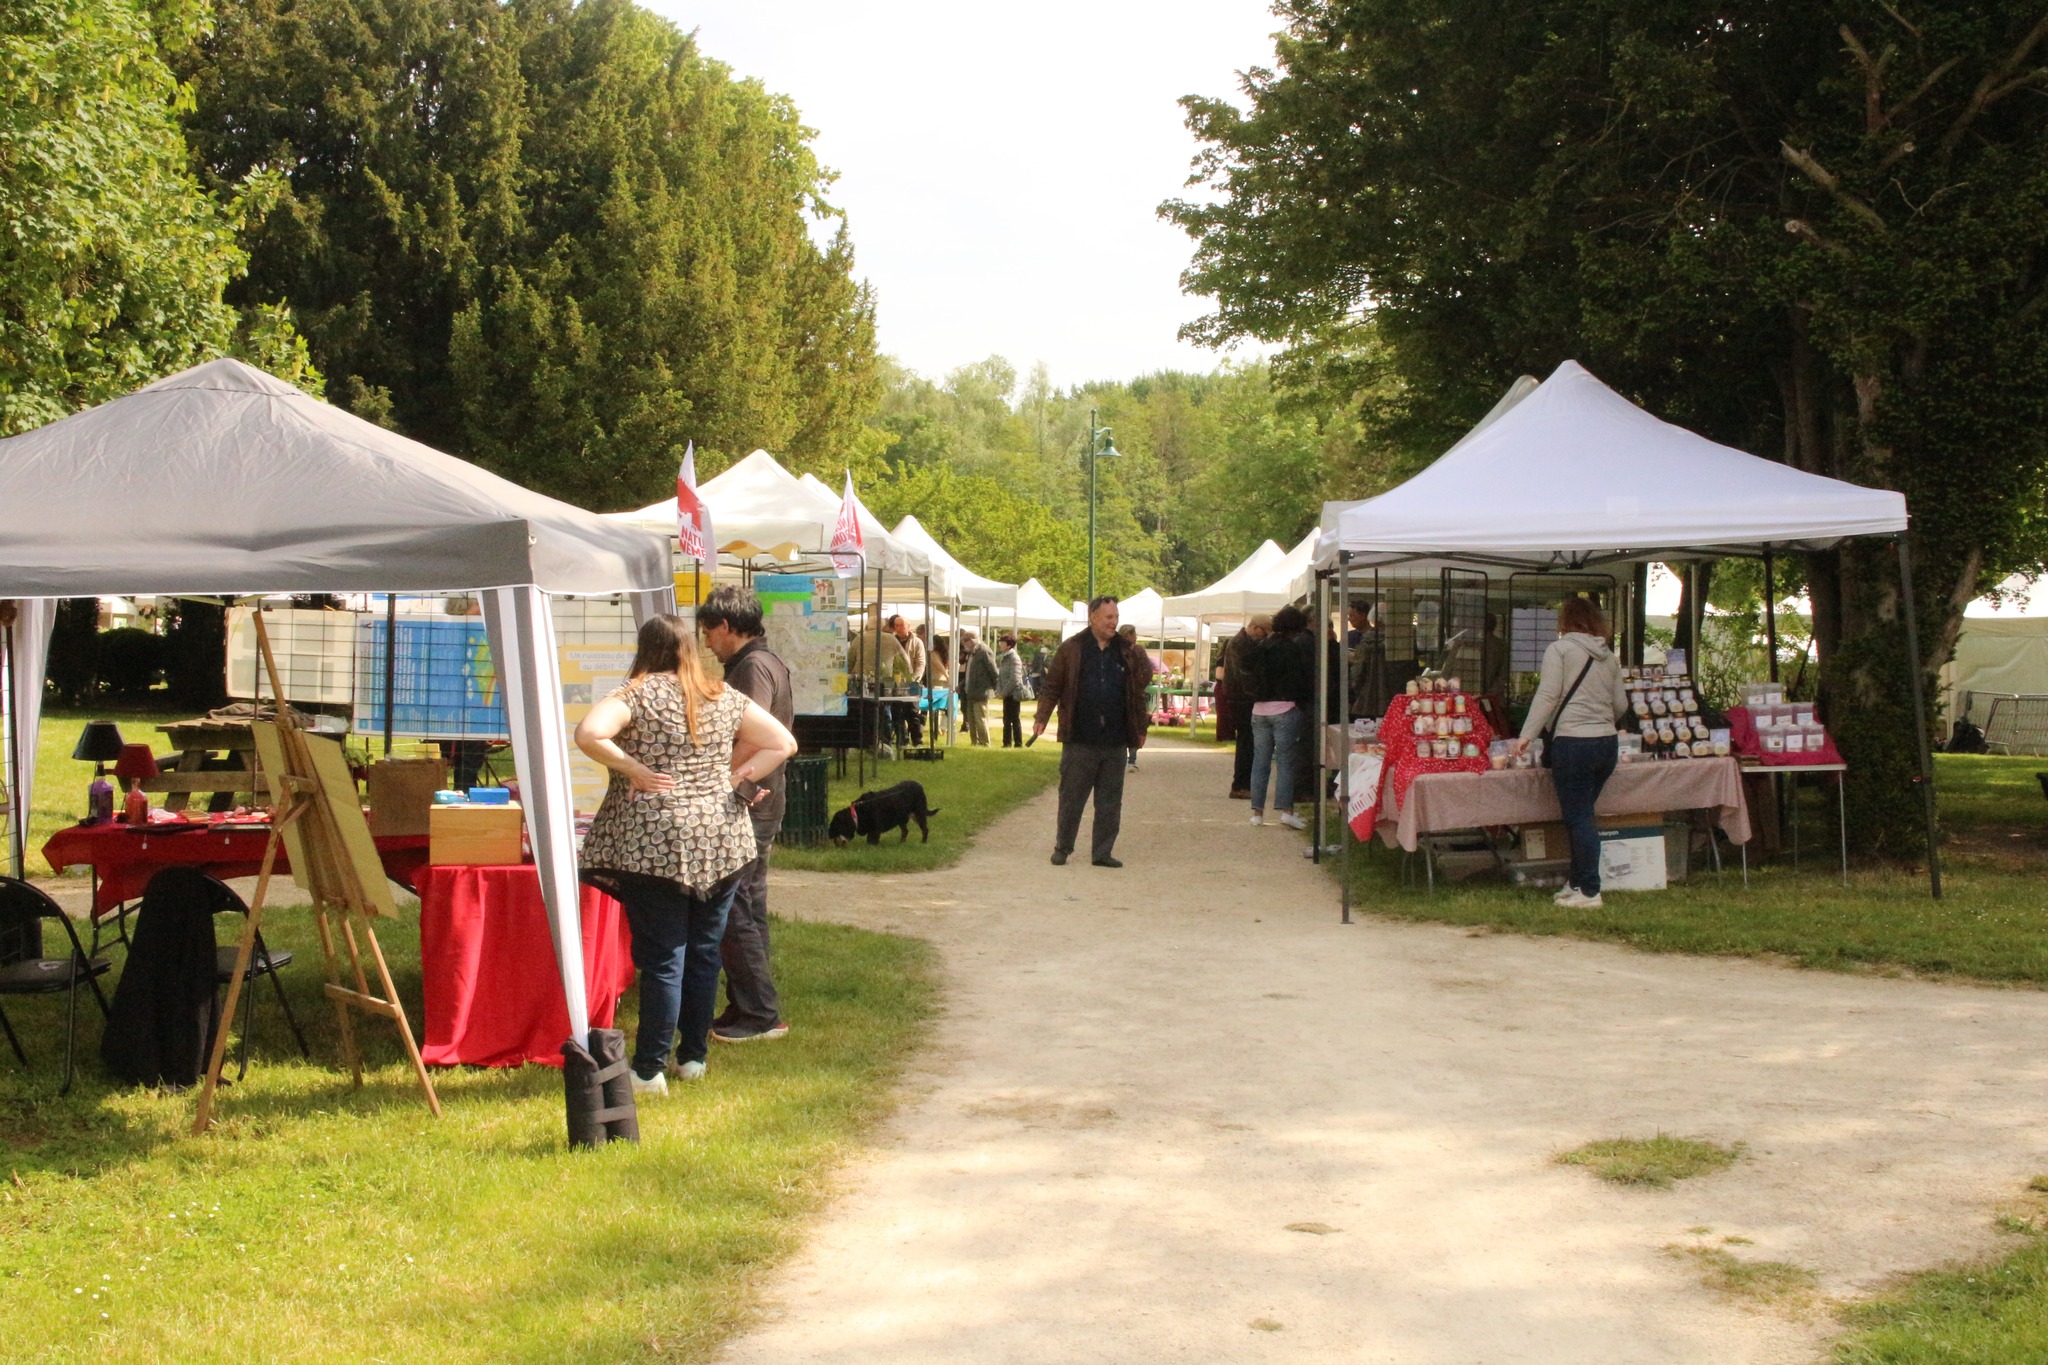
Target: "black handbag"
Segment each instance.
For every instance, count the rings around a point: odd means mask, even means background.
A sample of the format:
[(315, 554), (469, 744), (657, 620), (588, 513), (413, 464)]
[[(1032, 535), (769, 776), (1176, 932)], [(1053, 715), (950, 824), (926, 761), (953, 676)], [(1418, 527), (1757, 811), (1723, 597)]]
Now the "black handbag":
[(1579, 675), (1560, 701), (1549, 723), (1538, 735), (1543, 744), (1540, 762), (1543, 768), (1553, 767), (1553, 754), (1556, 725), (1596, 659), (1589, 656)]

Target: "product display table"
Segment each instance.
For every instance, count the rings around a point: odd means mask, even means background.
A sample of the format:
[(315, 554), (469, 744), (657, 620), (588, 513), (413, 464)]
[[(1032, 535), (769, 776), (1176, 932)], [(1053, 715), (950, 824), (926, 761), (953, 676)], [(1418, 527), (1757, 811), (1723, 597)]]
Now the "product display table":
[[(1415, 852), (1423, 835), (1456, 830), (1557, 821), (1562, 818), (1550, 772), (1530, 767), (1471, 773), (1425, 773), (1415, 776), (1397, 810), (1390, 789), (1383, 789), (1377, 832), (1385, 845)], [(1635, 762), (1619, 765), (1601, 792), (1595, 811), (1613, 815), (1654, 811), (1707, 810), (1733, 843), (1747, 844), (1751, 831), (1738, 765), (1732, 757)], [(1390, 788), (1394, 777), (1390, 768), (1385, 781)]]
[[(418, 874), (424, 1019), (421, 1056), (430, 1065), (518, 1066), (529, 1061), (560, 1066), (562, 1044), (570, 1035), (567, 1009), (536, 870), (532, 865), (443, 865), (427, 866)], [(592, 1027), (611, 1028), (618, 998), (633, 982), (629, 928), (617, 900), (586, 886), (579, 896), (585, 979)]]
[[(72, 866), (92, 865), (96, 878), (93, 912), (96, 918), (141, 895), (152, 875), (166, 866), (189, 866), (223, 880), (258, 875), (270, 833), (267, 823), (218, 824), (197, 820), (136, 827), (118, 823), (73, 826), (59, 831), (43, 846), (43, 856), (58, 873)], [(374, 841), (388, 877), (411, 888), (416, 874), (427, 865), (428, 839), (423, 835), (379, 836)], [(288, 853), (280, 846), (276, 867), (281, 872), (289, 870)]]

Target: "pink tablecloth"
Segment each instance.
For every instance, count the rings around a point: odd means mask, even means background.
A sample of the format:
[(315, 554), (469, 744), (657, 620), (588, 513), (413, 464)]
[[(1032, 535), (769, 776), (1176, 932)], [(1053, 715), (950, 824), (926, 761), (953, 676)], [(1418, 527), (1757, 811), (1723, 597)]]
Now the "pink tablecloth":
[[(1396, 815), (1391, 799), (1383, 799), (1377, 829), (1384, 844), (1414, 851), (1422, 834), (1490, 826), (1531, 824), (1562, 819), (1550, 772), (1534, 768), (1467, 773), (1422, 774), (1414, 779)], [(1595, 812), (1610, 815), (1708, 809), (1733, 843), (1747, 843), (1751, 833), (1738, 764), (1732, 757), (1638, 762), (1620, 765), (1603, 789)]]

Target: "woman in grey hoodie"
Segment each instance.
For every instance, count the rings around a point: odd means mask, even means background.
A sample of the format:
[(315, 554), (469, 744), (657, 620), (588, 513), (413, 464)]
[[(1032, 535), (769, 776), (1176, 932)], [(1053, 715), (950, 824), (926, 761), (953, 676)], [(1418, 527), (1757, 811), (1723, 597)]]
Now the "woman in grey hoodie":
[(1601, 906), (1599, 848), (1594, 810), (1598, 795), (1617, 763), (1616, 724), (1630, 712), (1618, 662), (1608, 643), (1608, 625), (1598, 606), (1588, 598), (1572, 597), (1559, 612), (1559, 637), (1547, 647), (1542, 661), (1540, 682), (1517, 743), (1520, 750), (1555, 721), (1550, 745), (1551, 769), (1570, 843), (1570, 876), (1555, 901), (1566, 908), (1596, 908)]

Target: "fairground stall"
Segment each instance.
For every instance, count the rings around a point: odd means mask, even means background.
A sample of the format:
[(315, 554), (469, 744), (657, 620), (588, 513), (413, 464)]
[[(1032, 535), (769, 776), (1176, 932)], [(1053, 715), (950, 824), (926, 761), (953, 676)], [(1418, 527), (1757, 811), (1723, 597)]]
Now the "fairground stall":
[[(1569, 360), (1540, 385), (1526, 377), (1459, 443), (1418, 476), (1374, 499), (1325, 505), (1312, 566), (1297, 585), (1343, 642), (1319, 682), (1321, 716), (1338, 719), (1317, 747), (1320, 766), (1338, 773), (1337, 855), (1348, 864), (1354, 841), (1378, 833), (1385, 843), (1424, 854), (1425, 875), (1435, 876), (1428, 839), (1443, 832), (1540, 826), (1559, 817), (1547, 773), (1508, 758), (1507, 696), (1530, 691), (1565, 597), (1590, 596), (1617, 626), (1637, 732), (1623, 735), (1624, 761), (1600, 798), (1602, 821), (1637, 813), (1700, 812), (1745, 851), (1749, 832), (1738, 755), (1767, 766), (1830, 774), (1839, 782), (1843, 765), (1811, 706), (1789, 702), (1776, 680), (1775, 623), (1766, 612), (1771, 677), (1757, 682), (1723, 728), (1704, 724), (1697, 684), (1677, 657), (1661, 667), (1644, 663), (1644, 592), (1649, 564), (1662, 561), (1689, 576), (1698, 563), (1730, 555), (1762, 558), (1769, 604), (1775, 555), (1824, 549), (1856, 536), (1898, 538), (1908, 644), (1918, 658), (1902, 495), (1813, 475), (1718, 444), (1650, 416)], [(1933, 860), (1931, 769), (1924, 729), (1918, 737), (1929, 830), (1931, 890), (1939, 896), (1939, 867)], [(1350, 882), (1343, 877), (1344, 916), (1349, 920)], [(1500, 849), (1487, 846), (1478, 855), (1500, 863)]]
[[(350, 415), (238, 361), (222, 359), (173, 375), (126, 396), (0, 443), (0, 598), (18, 601), (7, 644), (11, 784), (17, 796), (9, 839), (12, 870), (22, 876), (49, 636), (57, 599), (127, 593), (231, 600), (265, 594), (460, 593), (477, 602), (488, 643), (490, 686), (501, 694), (531, 851), (529, 873), (549, 926), (568, 1038), (579, 1044), (590, 1032), (592, 1013), (578, 890), (563, 683), (549, 600), (556, 595), (626, 595), (636, 618), (673, 607), (671, 566), (659, 540), (536, 493)], [(137, 845), (199, 849), (241, 834), (171, 811), (148, 814), (117, 837)], [(334, 794), (344, 814), (363, 815), (352, 790)]]

